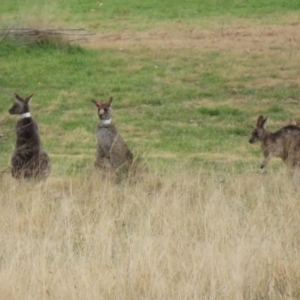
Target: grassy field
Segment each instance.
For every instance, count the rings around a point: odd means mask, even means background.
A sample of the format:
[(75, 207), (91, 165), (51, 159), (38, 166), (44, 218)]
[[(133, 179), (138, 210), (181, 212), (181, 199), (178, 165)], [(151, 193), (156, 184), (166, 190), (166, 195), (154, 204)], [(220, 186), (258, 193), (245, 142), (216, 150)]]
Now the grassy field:
[[(93, 34), (69, 43), (26, 44), (26, 39), (13, 40), (0, 36), (0, 88), (1, 92), (0, 117), (0, 152), (0, 207), (0, 257), (1, 299), (300, 299), (299, 253), (299, 174), (289, 178), (280, 159), (272, 159), (266, 175), (261, 174), (259, 168), (262, 157), (259, 145), (249, 145), (248, 140), (259, 114), (269, 117), (269, 129), (274, 131), (294, 120), (300, 122), (300, 70), (300, 10), (300, 1), (241, 1), (121, 1), (66, 0), (62, 1), (4, 1), (0, 5), (0, 26), (5, 30), (13, 27), (52, 28), (82, 28)], [(32, 94), (31, 113), (38, 122), (43, 146), (49, 153), (53, 166), (51, 176), (44, 183), (16, 182), (9, 174), (10, 158), (15, 145), (14, 128), (17, 118), (8, 114), (16, 92), (24, 96)], [(92, 98), (103, 101), (113, 96), (114, 122), (135, 155), (141, 157), (148, 169), (117, 185), (94, 170), (96, 146), (94, 130), (98, 120)]]
[(13, 185), (9, 179), (1, 181), (1, 277), (0, 299), (221, 299), (300, 299), (299, 274), (300, 261), (299, 254), (299, 192), (295, 183), (288, 181), (283, 172), (262, 176), (244, 173), (241, 177), (230, 173), (226, 178), (215, 172), (210, 173), (185, 171), (179, 168), (178, 172), (154, 173), (139, 177), (137, 183), (116, 185), (106, 180), (99, 180), (99, 175), (93, 172), (85, 177), (56, 179), (52, 177), (45, 183), (33, 186), (26, 183)]

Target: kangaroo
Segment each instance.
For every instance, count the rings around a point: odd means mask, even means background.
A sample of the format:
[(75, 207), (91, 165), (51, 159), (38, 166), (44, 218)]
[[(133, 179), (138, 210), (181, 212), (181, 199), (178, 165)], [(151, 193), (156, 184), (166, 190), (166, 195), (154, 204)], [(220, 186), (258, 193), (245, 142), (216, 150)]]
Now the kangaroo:
[(19, 179), (23, 178), (30, 179), (30, 178), (37, 179), (46, 179), (50, 172), (51, 168), (49, 156), (41, 147), (40, 137), (38, 131), (38, 126), (34, 119), (31, 116), (29, 107), (29, 103), (33, 95), (28, 96), (27, 98), (23, 98), (16, 94), (15, 95), (15, 104), (10, 108), (9, 113), (12, 115), (16, 114), (22, 117), (18, 120), (15, 128), (16, 136), (16, 144), (14, 152), (11, 159), (12, 173), (12, 177)]
[(286, 164), (290, 167), (293, 168), (300, 164), (300, 127), (293, 125), (288, 125), (273, 133), (267, 130), (266, 126), (268, 119), (260, 115), (257, 120), (256, 126), (252, 133), (249, 143), (254, 143), (260, 140), (262, 151), (263, 151), (264, 159), (261, 164), (261, 168), (264, 169), (267, 165), (272, 157), (280, 157), (283, 161)]
[(96, 137), (98, 142), (98, 146), (95, 164), (95, 168), (105, 169), (109, 168), (118, 169), (128, 168), (132, 165), (133, 159), (133, 155), (126, 144), (114, 125), (111, 120), (112, 116), (112, 110), (111, 106), (113, 99), (111, 96), (106, 103), (99, 102), (92, 100), (97, 108), (100, 121), (96, 128)]

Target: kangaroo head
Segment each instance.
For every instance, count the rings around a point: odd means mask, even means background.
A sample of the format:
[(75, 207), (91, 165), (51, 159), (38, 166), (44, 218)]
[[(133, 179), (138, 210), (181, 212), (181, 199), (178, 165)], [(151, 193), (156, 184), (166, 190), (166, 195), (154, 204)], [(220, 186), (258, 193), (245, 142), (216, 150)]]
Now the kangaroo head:
[(33, 95), (28, 96), (27, 98), (23, 98), (19, 96), (19, 95), (15, 93), (15, 102), (13, 106), (9, 109), (9, 113), (12, 114), (21, 114), (29, 112), (29, 103)]
[(255, 142), (263, 140), (266, 137), (267, 133), (266, 126), (268, 119), (269, 118), (265, 118), (261, 115), (260, 115), (257, 120), (257, 122), (256, 127), (255, 127), (249, 140), (249, 143), (255, 143)]
[(112, 111), (111, 106), (113, 99), (111, 96), (108, 101), (106, 103), (98, 102), (94, 100), (91, 101), (94, 103), (98, 110), (98, 115), (101, 120), (110, 120), (112, 116)]

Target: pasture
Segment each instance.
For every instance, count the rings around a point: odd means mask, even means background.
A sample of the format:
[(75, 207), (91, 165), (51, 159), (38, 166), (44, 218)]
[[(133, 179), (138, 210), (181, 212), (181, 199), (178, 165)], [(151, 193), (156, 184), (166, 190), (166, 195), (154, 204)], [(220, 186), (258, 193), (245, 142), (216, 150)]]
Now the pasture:
[[(0, 249), (0, 299), (300, 299), (299, 253), (300, 219), (298, 173), (292, 178), (288, 177), (281, 159), (273, 159), (263, 175), (259, 168), (263, 157), (259, 145), (248, 142), (258, 115), (269, 117), (268, 129), (275, 131), (293, 120), (300, 121), (299, 89), (300, 39), (300, 4), (296, 1), (183, 1), (114, 1), (70, 0), (62, 1), (4, 0), (0, 7), (0, 25), (3, 30), (0, 39), (0, 133), (4, 134), (0, 141), (0, 226), (1, 230)], [(31, 104), (31, 113), (39, 125), (42, 144), (51, 158), (52, 172), (48, 180), (37, 184), (13, 180), (9, 171), (10, 160), (15, 144), (14, 128), (17, 118), (8, 114), (16, 92), (25, 97), (34, 94)], [(97, 113), (91, 100), (106, 101), (111, 95), (113, 99), (113, 121), (132, 151), (148, 168), (116, 184), (94, 169), (96, 149), (95, 127), (98, 122)], [(65, 37), (31, 45), (25, 38), (11, 39), (5, 35), (11, 28), (84, 28), (89, 35)]]

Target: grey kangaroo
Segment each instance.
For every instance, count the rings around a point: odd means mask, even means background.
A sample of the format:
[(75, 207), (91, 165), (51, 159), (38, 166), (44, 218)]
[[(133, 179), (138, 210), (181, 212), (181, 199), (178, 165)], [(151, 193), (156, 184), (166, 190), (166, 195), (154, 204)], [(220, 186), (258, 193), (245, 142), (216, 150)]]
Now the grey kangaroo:
[(46, 179), (50, 172), (51, 168), (49, 156), (41, 147), (40, 137), (38, 131), (38, 126), (34, 119), (31, 116), (29, 107), (29, 103), (33, 95), (26, 98), (22, 98), (17, 94), (15, 94), (15, 103), (8, 112), (13, 115), (16, 114), (22, 117), (18, 120), (15, 128), (16, 136), (16, 143), (15, 150), (11, 158), (12, 176), (17, 179), (24, 178), (31, 179), (29, 178), (38, 179)]
[(264, 118), (261, 114), (257, 120), (256, 126), (252, 133), (249, 143), (254, 143), (260, 140), (262, 151), (263, 151), (264, 159), (261, 164), (262, 169), (266, 167), (272, 157), (280, 157), (283, 161), (288, 167), (293, 168), (300, 165), (300, 127), (293, 125), (288, 125), (273, 133), (267, 130), (266, 126), (268, 118)]
[(100, 121), (96, 128), (96, 137), (98, 142), (98, 146), (95, 164), (96, 168), (104, 169), (109, 168), (119, 169), (128, 168), (132, 165), (133, 159), (133, 155), (114, 125), (111, 120), (112, 116), (112, 110), (111, 106), (113, 99), (111, 96), (106, 103), (99, 102), (92, 100), (97, 108), (98, 114)]

